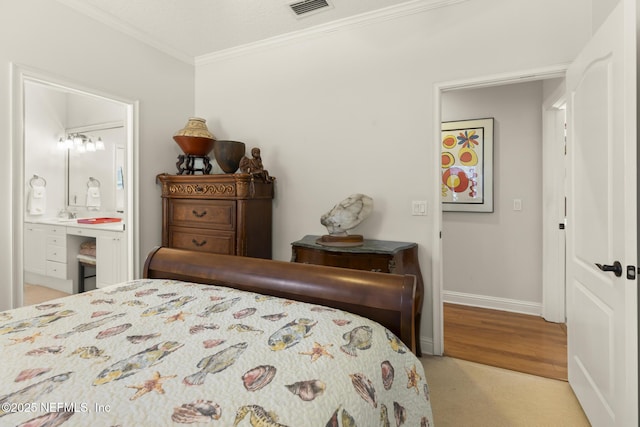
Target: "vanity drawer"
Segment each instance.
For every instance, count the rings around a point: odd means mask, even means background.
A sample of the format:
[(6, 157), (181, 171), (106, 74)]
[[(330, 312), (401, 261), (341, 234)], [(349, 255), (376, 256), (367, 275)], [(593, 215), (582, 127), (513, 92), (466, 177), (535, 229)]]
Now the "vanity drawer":
[(62, 237), (66, 236), (66, 227), (64, 226), (49, 225), (45, 225), (45, 229), (47, 234), (47, 236), (58, 236)]
[(201, 229), (182, 227), (171, 227), (169, 234), (169, 247), (222, 254), (235, 254), (235, 233), (231, 232), (216, 231), (205, 229)]
[(66, 248), (66, 234), (61, 235), (55, 234), (48, 234), (46, 240), (47, 246), (59, 246), (63, 248), (63, 249)]
[(175, 226), (179, 226), (205, 228), (234, 231), (236, 227), (236, 201), (215, 201), (183, 200), (172, 200), (169, 206), (169, 224)]
[(46, 275), (52, 277), (63, 279), (67, 279), (67, 264), (48, 260), (46, 263)]
[(46, 259), (49, 261), (53, 261), (61, 263), (66, 263), (66, 248), (63, 246), (51, 245), (47, 245), (46, 252)]

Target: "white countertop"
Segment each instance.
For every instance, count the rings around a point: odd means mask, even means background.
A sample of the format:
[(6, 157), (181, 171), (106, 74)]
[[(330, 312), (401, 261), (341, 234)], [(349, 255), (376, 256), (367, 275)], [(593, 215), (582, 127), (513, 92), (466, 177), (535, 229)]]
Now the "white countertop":
[(56, 225), (68, 227), (80, 228), (96, 230), (117, 231), (124, 231), (124, 221), (118, 222), (95, 224), (78, 223), (76, 219), (43, 218), (41, 219), (33, 219), (25, 220), (25, 223), (45, 224), (50, 225)]

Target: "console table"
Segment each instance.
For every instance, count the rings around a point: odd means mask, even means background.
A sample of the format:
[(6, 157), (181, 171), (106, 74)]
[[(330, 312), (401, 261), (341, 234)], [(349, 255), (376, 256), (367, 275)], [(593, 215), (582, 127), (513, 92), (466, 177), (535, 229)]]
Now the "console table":
[(418, 247), (417, 243), (374, 240), (365, 239), (362, 245), (353, 247), (342, 247), (328, 246), (317, 243), (320, 236), (308, 235), (299, 240), (292, 243), (292, 262), (305, 263), (388, 273), (405, 274), (411, 274), (416, 276), (416, 300), (415, 327), (417, 355), (421, 356), (420, 339), (420, 327), (422, 307), (424, 295), (424, 285), (418, 259)]

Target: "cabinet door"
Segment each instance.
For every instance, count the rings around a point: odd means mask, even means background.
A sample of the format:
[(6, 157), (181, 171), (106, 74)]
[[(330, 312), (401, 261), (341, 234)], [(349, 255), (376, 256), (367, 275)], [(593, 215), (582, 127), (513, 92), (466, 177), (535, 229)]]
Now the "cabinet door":
[(96, 287), (100, 288), (114, 284), (120, 283), (126, 280), (126, 246), (124, 237), (116, 236), (98, 236), (96, 239)]
[(24, 270), (28, 272), (44, 275), (46, 274), (46, 239), (47, 235), (44, 227), (33, 224), (26, 224), (24, 232)]

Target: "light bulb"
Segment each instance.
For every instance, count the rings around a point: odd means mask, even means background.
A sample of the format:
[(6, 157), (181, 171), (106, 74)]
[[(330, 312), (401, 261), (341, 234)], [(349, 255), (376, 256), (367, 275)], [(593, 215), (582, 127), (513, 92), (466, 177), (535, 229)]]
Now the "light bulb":
[(103, 141), (102, 141), (101, 137), (98, 137), (98, 139), (95, 144), (97, 150), (101, 151), (105, 150), (105, 146)]

